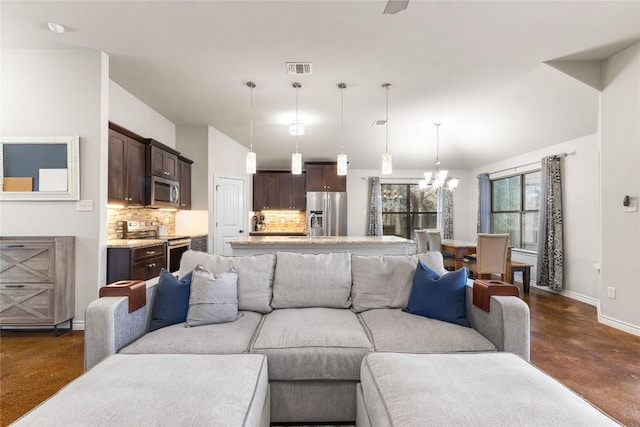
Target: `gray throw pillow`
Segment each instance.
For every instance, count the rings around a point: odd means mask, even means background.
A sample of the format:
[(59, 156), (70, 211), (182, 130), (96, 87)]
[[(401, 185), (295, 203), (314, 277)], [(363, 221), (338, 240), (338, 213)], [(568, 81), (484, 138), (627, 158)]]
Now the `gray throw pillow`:
[(189, 299), (189, 307), (186, 322), (186, 327), (197, 326), (235, 321), (238, 317), (238, 309), (237, 290), (238, 274), (234, 268), (220, 275), (215, 275), (198, 264), (194, 270), (192, 276), (191, 291)]

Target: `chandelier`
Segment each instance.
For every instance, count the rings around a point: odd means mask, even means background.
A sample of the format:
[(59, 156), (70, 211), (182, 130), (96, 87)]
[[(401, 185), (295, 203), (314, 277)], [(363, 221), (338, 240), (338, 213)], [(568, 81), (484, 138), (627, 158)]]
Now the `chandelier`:
[(459, 185), (459, 178), (451, 178), (447, 179), (448, 170), (440, 170), (439, 151), (439, 127), (442, 123), (435, 123), (436, 129), (436, 160), (434, 163), (435, 168), (434, 172), (429, 171), (424, 173), (424, 179), (419, 182), (419, 187), (424, 190), (430, 185), (436, 191), (445, 186), (446, 183), (446, 189), (453, 190)]

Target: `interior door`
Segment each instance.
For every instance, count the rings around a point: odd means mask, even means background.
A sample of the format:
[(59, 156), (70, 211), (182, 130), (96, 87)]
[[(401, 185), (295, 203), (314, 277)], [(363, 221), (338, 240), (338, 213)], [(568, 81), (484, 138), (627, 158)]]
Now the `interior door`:
[(244, 203), (244, 180), (236, 178), (216, 177), (214, 184), (215, 217), (214, 218), (215, 229), (214, 240), (214, 253), (220, 255), (232, 255), (231, 248), (227, 242), (231, 239), (245, 236)]

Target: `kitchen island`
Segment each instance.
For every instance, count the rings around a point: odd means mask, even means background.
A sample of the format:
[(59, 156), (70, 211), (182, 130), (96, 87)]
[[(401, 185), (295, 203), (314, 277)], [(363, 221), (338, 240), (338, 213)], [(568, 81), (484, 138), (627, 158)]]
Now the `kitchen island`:
[(410, 254), (415, 253), (415, 241), (395, 236), (251, 236), (228, 240), (234, 256), (273, 253), (283, 251), (314, 254), (318, 253), (339, 252), (347, 252), (360, 255), (377, 255)]

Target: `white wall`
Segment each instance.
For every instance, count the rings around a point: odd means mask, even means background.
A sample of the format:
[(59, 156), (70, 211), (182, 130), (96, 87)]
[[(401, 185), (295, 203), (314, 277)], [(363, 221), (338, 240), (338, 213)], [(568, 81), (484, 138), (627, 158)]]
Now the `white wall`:
[(192, 195), (192, 210), (179, 210), (176, 214), (176, 233), (187, 235), (207, 234), (209, 223), (208, 206), (209, 202), (208, 171), (208, 126), (186, 127), (177, 126), (176, 131), (176, 148), (184, 156), (194, 161), (191, 172)]
[[(598, 297), (598, 274), (594, 267), (598, 260), (598, 248), (599, 244), (597, 232), (598, 224), (597, 208), (598, 204), (598, 135), (594, 134), (525, 154), (502, 161), (486, 165), (471, 171), (472, 181), (469, 202), (468, 226), (471, 231), (470, 240), (475, 240), (478, 198), (477, 175), (481, 173), (488, 173), (540, 161), (545, 156), (564, 153), (575, 153), (563, 159), (563, 186), (565, 270), (565, 294), (595, 305)], [(539, 164), (513, 169), (501, 173), (491, 174), (492, 179), (541, 168)], [(514, 255), (515, 260), (536, 264), (534, 258), (521, 259)], [(535, 281), (535, 264), (532, 273), (532, 281)]]
[[(623, 213), (622, 201), (625, 194), (631, 196), (638, 202), (640, 192), (640, 42), (613, 56), (603, 64), (604, 88), (601, 99), (601, 167), (602, 183), (601, 187), (602, 253), (600, 292), (600, 321), (640, 335), (640, 213)], [(607, 287), (616, 287), (616, 299), (607, 299)]]
[(146, 138), (152, 138), (172, 148), (176, 148), (176, 128), (174, 124), (159, 113), (134, 96), (115, 82), (111, 80), (109, 82), (109, 120), (121, 126)]
[(208, 126), (188, 127), (177, 126), (176, 129), (176, 148), (183, 156), (188, 158), (193, 161), (191, 174), (192, 194), (192, 210), (206, 210), (208, 206), (208, 179), (207, 181), (208, 166), (207, 162), (208, 156)]
[(0, 208), (0, 234), (7, 236), (40, 236), (71, 235), (76, 237), (76, 262), (75, 327), (83, 328), (84, 311), (89, 302), (98, 297), (98, 289), (106, 279), (105, 267), (107, 171), (107, 107), (108, 57), (103, 53), (87, 50), (5, 50), (1, 50), (1, 127), (3, 136), (40, 135), (80, 135), (80, 197), (84, 200), (93, 200), (95, 210), (87, 212), (76, 212), (76, 202), (2, 202)]
[(244, 203), (245, 207), (244, 212), (245, 216), (244, 220), (245, 230), (249, 230), (248, 225), (248, 213), (252, 208), (252, 176), (245, 173), (245, 163), (246, 155), (249, 150), (245, 147), (221, 132), (214, 128), (209, 126), (208, 129), (208, 162), (209, 168), (208, 172), (209, 216), (209, 237), (208, 246), (212, 252), (214, 247), (215, 219), (214, 176), (221, 177), (243, 179), (244, 183), (245, 198)]
[[(348, 235), (355, 236), (366, 236), (367, 228), (368, 194), (368, 181), (362, 178), (378, 176), (382, 183), (417, 183), (419, 178), (423, 176), (423, 170), (397, 170), (391, 175), (382, 176), (379, 170), (353, 170), (349, 169), (347, 179), (348, 215)], [(454, 238), (462, 240), (470, 235), (468, 217), (469, 190), (474, 183), (470, 183), (468, 171), (449, 171), (449, 176), (460, 178), (460, 184), (453, 194), (454, 214)]]

